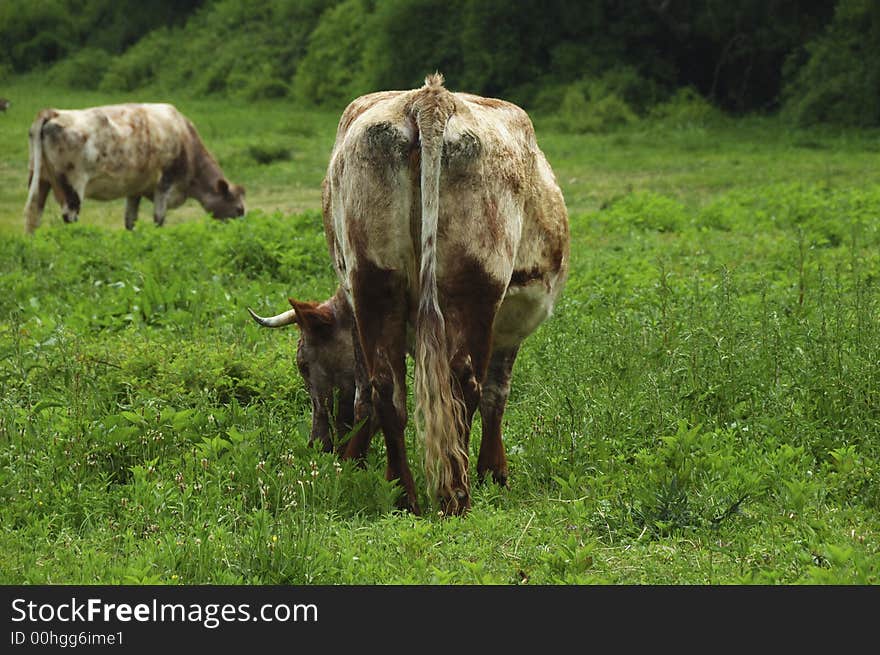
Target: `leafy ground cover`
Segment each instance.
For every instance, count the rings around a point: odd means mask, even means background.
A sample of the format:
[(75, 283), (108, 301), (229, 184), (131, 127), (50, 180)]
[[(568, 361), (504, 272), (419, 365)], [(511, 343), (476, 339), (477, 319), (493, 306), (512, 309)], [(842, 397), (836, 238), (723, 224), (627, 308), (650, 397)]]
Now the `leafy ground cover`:
[[(249, 216), (233, 223), (213, 222), (194, 202), (170, 213), (167, 226), (156, 230), (147, 217), (131, 233), (122, 230), (122, 203), (85, 201), (79, 225), (63, 226), (53, 202), (33, 239), (21, 234), (26, 177), (26, 129), (40, 106), (87, 106), (129, 98), (85, 93), (56, 97), (33, 80), (18, 80), (7, 94), (21, 98), (0, 121), (0, 544), (0, 583), (344, 583), (665, 584), (812, 583), (876, 584), (880, 575), (880, 329), (877, 324), (880, 247), (876, 135), (869, 132), (800, 132), (757, 119), (709, 124), (641, 123), (612, 133), (573, 135), (552, 131), (553, 120), (536, 117), (539, 140), (558, 174), (572, 214), (572, 272), (558, 309), (520, 351), (505, 423), (512, 487), (476, 486), (473, 511), (464, 518), (415, 517), (394, 511), (395, 488), (383, 480), (383, 446), (377, 438), (365, 470), (307, 448), (309, 405), (294, 364), (295, 331), (262, 331), (249, 320), (246, 305), (264, 313), (279, 310), (287, 296), (322, 299), (335, 285), (321, 230), (318, 190), (338, 115), (298, 110), (278, 101), (238, 107), (219, 100), (171, 99), (193, 118), (229, 177), (248, 186)], [(410, 432), (408, 444), (417, 462), (419, 446)]]

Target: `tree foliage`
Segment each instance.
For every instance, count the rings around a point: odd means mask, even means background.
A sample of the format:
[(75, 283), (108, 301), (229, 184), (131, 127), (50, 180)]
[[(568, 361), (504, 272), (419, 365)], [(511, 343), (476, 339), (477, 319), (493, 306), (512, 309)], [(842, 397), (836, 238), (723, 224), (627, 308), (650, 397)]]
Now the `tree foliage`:
[(12, 72), (22, 72), (41, 65), (55, 62), (83, 48), (95, 48), (112, 53), (121, 53), (153, 29), (182, 23), (203, 4), (203, 0), (152, 0), (146, 3), (127, 0), (4, 0), (0, 5), (0, 40), (6, 47), (0, 48), (0, 65)]
[(235, 0), (157, 0), (147, 3), (124, 0), (7, 0), (0, 5), (0, 39), (11, 46), (0, 50), (0, 76), (53, 65), (52, 82), (127, 91), (145, 87), (186, 89), (195, 94), (222, 94), (245, 99), (286, 95), (300, 102), (338, 107), (359, 94), (378, 89), (411, 88), (436, 69), (444, 73), (451, 88), (507, 98), (530, 108), (587, 107), (608, 117), (598, 122), (571, 118), (586, 130), (648, 114), (655, 105), (686, 97), (675, 93), (687, 88), (721, 110), (737, 113), (785, 109), (797, 122), (835, 122), (864, 125), (880, 125), (880, 5), (874, 0), (838, 0), (834, 3), (808, 3), (801, 0), (651, 0), (623, 3), (616, 0), (523, 0), (513, 3), (502, 0), (266, 0), (258, 4)]
[(785, 111), (797, 124), (807, 125), (822, 122), (858, 126), (880, 126), (880, 5), (874, 0), (841, 0), (837, 6), (833, 21), (821, 35), (805, 47), (804, 52), (794, 52), (788, 62), (790, 80), (785, 89), (786, 100)]

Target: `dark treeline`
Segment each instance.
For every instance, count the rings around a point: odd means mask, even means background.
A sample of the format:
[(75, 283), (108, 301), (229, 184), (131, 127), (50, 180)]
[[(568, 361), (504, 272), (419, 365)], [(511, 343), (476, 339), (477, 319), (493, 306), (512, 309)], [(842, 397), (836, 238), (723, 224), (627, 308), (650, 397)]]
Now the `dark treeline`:
[(444, 71), (451, 88), (509, 98), (531, 108), (588, 107), (623, 117), (644, 115), (684, 91), (728, 113), (782, 112), (800, 125), (822, 122), (867, 126), (880, 125), (880, 3), (876, 0), (838, 0), (821, 3), (791, 0), (519, 0), (267, 0), (5, 0), (0, 6), (0, 77), (44, 68), (55, 83), (108, 90), (130, 90), (147, 87), (189, 90), (197, 94), (224, 94), (239, 98), (288, 97), (303, 102), (337, 106), (368, 90), (417, 86), (427, 72)]

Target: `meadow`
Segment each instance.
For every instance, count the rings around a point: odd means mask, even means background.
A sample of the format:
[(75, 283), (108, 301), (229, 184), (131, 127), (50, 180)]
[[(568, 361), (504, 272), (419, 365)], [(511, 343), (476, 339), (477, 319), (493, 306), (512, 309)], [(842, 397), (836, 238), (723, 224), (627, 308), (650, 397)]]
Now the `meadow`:
[[(294, 363), (296, 331), (262, 331), (247, 316), (247, 305), (264, 315), (284, 310), (285, 298), (324, 299), (336, 287), (320, 224), (320, 186), (340, 112), (299, 109), (282, 100), (253, 102), (53, 90), (38, 77), (20, 77), (2, 88), (13, 103), (0, 124), (0, 584), (426, 584), (877, 584), (880, 580), (880, 181), (876, 130), (791, 129), (775, 119), (669, 116), (604, 132), (567, 133), (553, 116), (534, 116), (538, 138), (563, 188), (572, 221), (572, 272), (555, 314), (522, 346), (504, 424), (511, 487), (475, 486), (471, 513), (442, 519), (425, 496), (421, 518), (394, 510), (397, 488), (384, 480), (384, 445), (378, 436), (363, 470), (307, 447), (310, 406)], [(38, 109), (81, 107), (130, 100), (171, 101), (192, 118), (229, 178), (247, 188), (248, 216), (234, 222), (213, 221), (194, 200), (169, 213), (165, 228), (154, 228), (147, 202), (134, 232), (123, 230), (123, 202), (84, 201), (79, 224), (65, 225), (52, 198), (34, 238), (24, 237), (22, 215), (27, 183), (27, 130)], [(411, 429), (407, 439), (417, 485), (425, 495), (417, 439)], [(472, 437), (472, 454), (481, 440), (478, 420)]]

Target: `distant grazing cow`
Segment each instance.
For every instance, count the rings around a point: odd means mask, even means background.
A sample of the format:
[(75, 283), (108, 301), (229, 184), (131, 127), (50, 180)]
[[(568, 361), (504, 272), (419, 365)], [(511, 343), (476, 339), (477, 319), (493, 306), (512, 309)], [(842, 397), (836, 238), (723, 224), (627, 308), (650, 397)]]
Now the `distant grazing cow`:
[(230, 218), (244, 215), (244, 189), (228, 181), (214, 158), (204, 145), (193, 123), (170, 104), (123, 104), (76, 110), (43, 109), (36, 117), (29, 131), (30, 170), (29, 191), (24, 213), (26, 232), (31, 233), (38, 227), (50, 188), (61, 206), (65, 222), (77, 221), (82, 200), (86, 197), (104, 201), (126, 197), (125, 227), (132, 230), (136, 221), (140, 199), (145, 196), (153, 202), (155, 225), (162, 225), (168, 208), (180, 206), (188, 198), (193, 197), (216, 218)]
[(0, 98), (0, 111), (4, 112), (8, 109), (11, 104), (11, 103), (8, 99), (4, 98)]
[[(483, 427), (477, 470), (481, 478), (490, 471), (497, 482), (506, 486), (509, 471), (500, 432), (514, 362), (521, 342), (549, 316), (566, 278), (569, 258), (569, 233), (566, 206), (552, 171), (537, 144), (531, 120), (522, 109), (505, 101), (446, 91), (441, 75), (432, 75), (421, 89), (375, 93), (355, 99), (342, 114), (324, 185), (323, 210), (325, 231), (340, 283), (339, 291), (323, 304), (291, 301), (293, 309), (270, 318), (253, 317), (268, 328), (295, 323), (301, 328), (296, 361), (313, 401), (312, 438), (331, 450), (333, 431), (339, 437), (354, 425), (355, 433), (341, 452), (344, 458), (364, 459), (374, 430), (381, 426), (387, 447), (387, 479), (397, 479), (405, 492), (405, 505), (416, 514), (419, 508), (406, 454), (404, 432), (407, 421), (405, 355), (414, 351), (417, 426), (424, 442), (426, 475), (431, 493), (438, 496), (444, 513), (464, 513), (470, 506), (468, 460), (470, 425), (478, 407)], [(338, 407), (335, 425), (330, 421), (333, 407)]]

